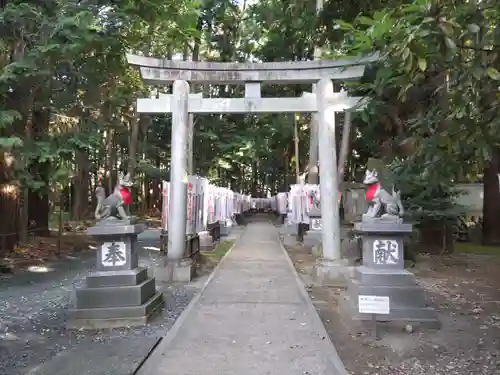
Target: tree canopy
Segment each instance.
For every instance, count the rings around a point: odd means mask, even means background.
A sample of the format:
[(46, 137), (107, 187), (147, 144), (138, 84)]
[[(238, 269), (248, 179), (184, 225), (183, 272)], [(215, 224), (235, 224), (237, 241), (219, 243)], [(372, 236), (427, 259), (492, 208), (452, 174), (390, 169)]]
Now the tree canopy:
[[(369, 157), (380, 157), (390, 164), (417, 220), (452, 220), (459, 214), (453, 208), (453, 183), (484, 179), (485, 187), (485, 242), (499, 243), (500, 198), (497, 174), (500, 168), (498, 90), (500, 78), (498, 8), (493, 0), (474, 1), (432, 0), (329, 1), (318, 15), (315, 1), (269, 0), (250, 1), (212, 0), (203, 1), (127, 0), (36, 0), (28, 1), (4, 0), (0, 2), (0, 106), (1, 196), (0, 205), (6, 214), (0, 221), (0, 231), (7, 249), (31, 231), (48, 232), (50, 214), (55, 208), (68, 212), (74, 221), (87, 217), (96, 185), (113, 188), (118, 170), (133, 171), (140, 182), (138, 211), (146, 212), (158, 209), (161, 198), (160, 180), (169, 176), (171, 122), (169, 116), (138, 116), (134, 107), (137, 98), (169, 93), (170, 87), (145, 87), (138, 73), (127, 65), (125, 53), (209, 61), (297, 61), (314, 59), (314, 47), (321, 47), (321, 59), (379, 51), (381, 59), (368, 69), (360, 83), (347, 85), (348, 90), (369, 97), (368, 108), (354, 117), (351, 144), (345, 175), (346, 180), (358, 180)], [(296, 179), (296, 166), (302, 174), (308, 162), (310, 116), (282, 115), (202, 115), (195, 117), (194, 170), (220, 184), (257, 195), (286, 190)], [(194, 88), (206, 96), (241, 97), (241, 87), (206, 85)], [(297, 96), (311, 87), (264, 85), (264, 96)], [(343, 114), (339, 114), (339, 140), (343, 124)], [(294, 153), (297, 141), (300, 153)]]

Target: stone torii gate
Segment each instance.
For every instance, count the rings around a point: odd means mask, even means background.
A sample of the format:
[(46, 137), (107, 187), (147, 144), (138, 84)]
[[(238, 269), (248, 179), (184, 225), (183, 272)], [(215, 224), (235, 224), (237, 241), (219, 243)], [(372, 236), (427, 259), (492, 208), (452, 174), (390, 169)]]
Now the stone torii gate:
[[(180, 265), (184, 254), (186, 221), (186, 186), (185, 177), (188, 165), (188, 145), (193, 141), (189, 138), (193, 131), (189, 119), (189, 114), (203, 113), (207, 114), (226, 113), (258, 113), (309, 112), (318, 114), (319, 160), (321, 167), (321, 182), (320, 187), (323, 230), (323, 257), (317, 265), (325, 271), (319, 271), (334, 278), (339, 277), (340, 246), (339, 211), (337, 195), (332, 193), (338, 191), (335, 131), (335, 112), (352, 109), (360, 105), (360, 97), (348, 97), (345, 92), (334, 93), (332, 80), (343, 81), (359, 79), (363, 75), (366, 64), (376, 60), (374, 56), (349, 60), (313, 61), (258, 63), (236, 63), (175, 61), (135, 55), (127, 55), (128, 63), (138, 68), (145, 83), (152, 84), (173, 84), (173, 94), (157, 99), (137, 99), (137, 109), (138, 113), (159, 114), (172, 113), (172, 147), (170, 180), (171, 186), (170, 197), (167, 263), (174, 269)], [(189, 82), (195, 84), (228, 84), (245, 86), (245, 98), (202, 98), (200, 94), (190, 94)], [(288, 84), (316, 84), (315, 92), (292, 98), (261, 98), (261, 83)]]

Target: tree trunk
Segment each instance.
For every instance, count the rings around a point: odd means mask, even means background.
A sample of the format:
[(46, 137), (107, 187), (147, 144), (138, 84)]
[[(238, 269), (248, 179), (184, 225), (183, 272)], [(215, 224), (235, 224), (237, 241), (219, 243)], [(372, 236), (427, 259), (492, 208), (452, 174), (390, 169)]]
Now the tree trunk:
[(141, 202), (140, 213), (144, 215), (147, 211), (148, 199), (149, 194), (148, 189), (148, 185), (146, 177), (144, 173), (141, 173), (141, 192), (142, 190), (141, 198)]
[[(129, 161), (127, 170), (132, 180), (135, 176), (138, 159), (138, 155), (142, 152), (141, 148), (141, 135), (144, 142), (151, 120), (151, 117), (146, 115), (140, 115), (136, 112), (136, 108), (134, 108), (134, 114), (130, 126), (130, 133), (128, 153)], [(144, 48), (143, 52), (144, 56), (150, 56), (151, 43)], [(152, 41), (154, 30), (154, 25), (151, 25), (149, 29), (149, 36)], [(169, 50), (169, 55), (171, 54), (170, 49)], [(172, 57), (168, 56), (169, 60)], [(145, 199), (144, 194), (142, 199)]]
[[(39, 236), (50, 236), (49, 225), (49, 181), (50, 165), (47, 161), (43, 163), (36, 163), (29, 166), (30, 172), (34, 179), (43, 183), (43, 187), (37, 190), (29, 189), (27, 198), (28, 230)], [(50, 117), (50, 110), (47, 108), (33, 110), (32, 121), (32, 135), (34, 141), (38, 140), (46, 135), (49, 129)]]
[(299, 139), (298, 124), (297, 115), (295, 112), (294, 117), (294, 141), (295, 161), (295, 166), (296, 184), (300, 183), (300, 164), (299, 143)]
[(245, 184), (245, 167), (241, 166), (239, 170), (239, 185), (240, 193), (245, 193), (246, 189)]
[(283, 185), (282, 191), (288, 191), (289, 189), (289, 178), (288, 180), (289, 173), (289, 160), (288, 155), (286, 152), (283, 157), (284, 165)]
[(84, 219), (89, 210), (89, 204), (88, 200), (89, 192), (89, 156), (86, 151), (78, 151), (75, 153), (76, 165), (76, 173), (73, 185), (72, 202), (72, 220), (80, 220)]
[(45, 189), (38, 191), (34, 191), (30, 190), (28, 196), (28, 213), (29, 223), (28, 228), (29, 232), (37, 236), (47, 237), (50, 236), (49, 223), (49, 197)]
[(339, 154), (338, 165), (338, 181), (339, 185), (344, 181), (345, 167), (350, 148), (351, 132), (352, 123), (351, 118), (351, 112), (347, 111), (346, 110), (345, 115), (344, 122), (342, 130), (341, 145)]
[(500, 171), (500, 149), (497, 148), (492, 150), (492, 156), (490, 161), (484, 170), (483, 215), (483, 245), (500, 245), (500, 197), (499, 178), (498, 174)]
[[(155, 208), (155, 213), (157, 212), (156, 211), (161, 212), (161, 203), (162, 195), (161, 197), (162, 187), (162, 179), (160, 178), (154, 178), (153, 181), (153, 207)], [(161, 159), (159, 154), (158, 153), (155, 157), (155, 164), (156, 168), (160, 169), (161, 165)]]
[(257, 196), (258, 184), (258, 162), (256, 161), (252, 161), (252, 178), (251, 195), (255, 197)]
[(129, 155), (128, 154), (129, 159), (128, 166), (127, 170), (131, 177), (135, 176), (135, 171), (137, 163), (137, 147), (139, 132), (139, 119), (136, 113), (132, 118), (130, 125), (130, 132), (129, 147), (128, 151)]
[(107, 172), (106, 181), (107, 179), (108, 194), (111, 194), (113, 191), (117, 181), (116, 177), (118, 172), (115, 170), (116, 160), (116, 151), (115, 144), (114, 129), (109, 129), (107, 136), (107, 147), (106, 151), (107, 155), (107, 163), (106, 168)]
[(2, 213), (0, 216), (0, 249), (3, 254), (7, 253), (13, 249), (18, 241), (19, 219), (19, 198), (20, 190), (13, 180), (13, 169), (14, 157), (10, 154), (3, 151), (0, 155), (0, 209)]
[[(19, 215), (19, 240), (22, 242), (27, 242), (29, 233), (28, 231), (30, 226), (29, 217), (29, 203), (30, 189), (27, 184), (23, 184), (21, 190), (21, 195)], [(34, 139), (33, 118), (32, 105), (33, 107), (32, 95), (30, 95), (31, 108), (24, 112), (23, 119), (25, 123), (25, 137), (24, 141), (27, 145), (31, 146)], [(26, 170), (30, 171), (31, 167), (26, 159), (22, 160), (23, 166)]]

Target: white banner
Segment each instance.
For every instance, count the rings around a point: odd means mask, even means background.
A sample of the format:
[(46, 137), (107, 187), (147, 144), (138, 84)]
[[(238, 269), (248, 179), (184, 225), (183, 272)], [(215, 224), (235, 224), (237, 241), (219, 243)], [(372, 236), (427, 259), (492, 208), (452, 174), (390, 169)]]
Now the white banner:
[[(192, 175), (194, 176), (187, 176), (186, 193), (187, 191), (186, 212), (186, 234), (191, 235), (202, 231), (207, 230), (208, 226), (220, 222), (225, 222), (232, 221), (235, 215), (240, 214), (250, 209), (251, 197), (234, 192), (229, 189), (218, 187), (209, 183), (208, 179)], [(162, 206), (162, 230), (168, 233), (168, 222), (170, 191), (170, 183), (164, 180), (162, 194), (163, 199)]]

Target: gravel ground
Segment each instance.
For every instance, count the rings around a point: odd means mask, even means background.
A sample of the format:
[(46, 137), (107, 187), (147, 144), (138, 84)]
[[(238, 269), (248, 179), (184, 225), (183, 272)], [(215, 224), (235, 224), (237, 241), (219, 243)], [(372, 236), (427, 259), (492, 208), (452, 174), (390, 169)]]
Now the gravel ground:
[(380, 340), (375, 340), (369, 331), (361, 333), (353, 331), (349, 317), (342, 316), (337, 309), (339, 301), (343, 298), (344, 290), (315, 285), (311, 276), (315, 260), (305, 249), (296, 246), (287, 248), (298, 271), (308, 287), (310, 296), (346, 367), (351, 374), (365, 375), (500, 375), (500, 270), (500, 257), (474, 254), (457, 254), (447, 257), (436, 259), (421, 257), (412, 271), (416, 274), (420, 285), (424, 288), (433, 305), (437, 309), (442, 326), (440, 330), (420, 330), (410, 334), (398, 331), (380, 329)]
[[(26, 271), (9, 277), (0, 278), (0, 375), (18, 375), (25, 374), (33, 368), (62, 352), (87, 347), (93, 343), (105, 343), (113, 339), (152, 336), (164, 336), (199, 288), (198, 284), (160, 286), (160, 290), (164, 292), (165, 306), (161, 314), (145, 327), (92, 331), (69, 331), (65, 329), (66, 311), (71, 304), (74, 288), (81, 285), (86, 275), (93, 269), (95, 253), (84, 252), (77, 256), (47, 264), (50, 272), (40, 273)], [(142, 263), (151, 263), (151, 257), (146, 251), (141, 254)]]

